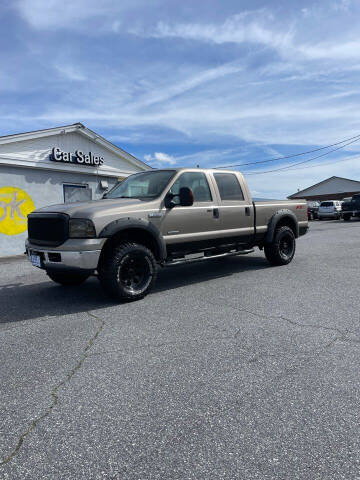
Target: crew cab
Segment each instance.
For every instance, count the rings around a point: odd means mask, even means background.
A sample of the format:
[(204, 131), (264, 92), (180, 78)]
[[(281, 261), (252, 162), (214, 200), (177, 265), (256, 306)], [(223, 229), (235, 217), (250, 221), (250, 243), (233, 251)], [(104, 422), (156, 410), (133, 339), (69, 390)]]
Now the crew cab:
[(80, 284), (93, 274), (97, 275), (105, 291), (120, 300), (134, 300), (144, 297), (154, 284), (159, 266), (170, 266), (192, 261), (200, 261), (233, 255), (249, 254), (256, 247), (263, 249), (269, 262), (274, 265), (285, 265), (290, 263), (295, 253), (295, 239), (306, 233), (308, 228), (306, 200), (266, 201), (253, 202), (249, 189), (242, 174), (238, 172), (213, 169), (185, 169), (154, 170), (135, 174), (118, 184), (100, 200), (78, 203), (54, 205), (36, 210), (28, 216), (28, 239), (26, 243), (26, 252), (33, 265), (45, 270), (50, 279), (62, 285)]

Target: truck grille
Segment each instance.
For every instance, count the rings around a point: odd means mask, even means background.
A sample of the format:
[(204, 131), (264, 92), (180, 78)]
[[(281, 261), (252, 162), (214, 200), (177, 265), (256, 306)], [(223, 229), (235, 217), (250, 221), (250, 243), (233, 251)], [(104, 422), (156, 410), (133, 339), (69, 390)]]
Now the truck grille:
[(50, 246), (58, 246), (65, 242), (68, 238), (68, 227), (69, 219), (68, 215), (60, 213), (36, 213), (28, 215), (28, 235), (30, 243), (37, 245)]

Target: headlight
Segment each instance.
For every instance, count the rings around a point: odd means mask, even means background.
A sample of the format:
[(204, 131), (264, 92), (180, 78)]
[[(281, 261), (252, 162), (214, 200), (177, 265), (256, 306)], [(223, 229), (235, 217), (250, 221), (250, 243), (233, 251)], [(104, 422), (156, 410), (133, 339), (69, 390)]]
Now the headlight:
[(69, 238), (92, 238), (96, 237), (96, 233), (94, 225), (91, 220), (85, 219), (70, 219), (69, 224)]

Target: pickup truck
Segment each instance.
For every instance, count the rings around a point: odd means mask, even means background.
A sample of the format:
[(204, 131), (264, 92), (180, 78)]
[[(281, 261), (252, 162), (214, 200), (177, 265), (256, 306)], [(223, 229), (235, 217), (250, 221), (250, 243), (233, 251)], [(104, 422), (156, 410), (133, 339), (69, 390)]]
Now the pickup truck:
[(343, 204), (342, 205), (342, 210), (341, 214), (345, 222), (346, 221), (350, 221), (351, 217), (360, 217), (360, 194), (355, 194), (352, 198), (344, 200)]
[(154, 170), (134, 174), (119, 183), (101, 199), (80, 203), (54, 205), (39, 209), (28, 215), (28, 238), (26, 242), (26, 253), (33, 265), (45, 270), (50, 279), (62, 285), (74, 285), (82, 283), (91, 275), (97, 275), (104, 290), (117, 299), (127, 301), (142, 298), (150, 291), (156, 279), (158, 266), (170, 266), (192, 261), (201, 261), (213, 258), (252, 253), (256, 247), (264, 250), (267, 260), (274, 265), (286, 265), (292, 261), (295, 251), (295, 239), (308, 232), (307, 205), (305, 200), (267, 201), (253, 202), (250, 192), (242, 174), (236, 171), (209, 169), (183, 168)]

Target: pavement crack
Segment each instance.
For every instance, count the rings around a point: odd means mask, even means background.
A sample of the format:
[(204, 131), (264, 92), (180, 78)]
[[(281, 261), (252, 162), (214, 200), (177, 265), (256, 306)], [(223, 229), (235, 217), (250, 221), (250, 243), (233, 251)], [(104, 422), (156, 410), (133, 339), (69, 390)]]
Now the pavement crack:
[[(264, 314), (250, 310), (242, 306), (238, 307), (233, 305), (227, 304), (226, 306), (236, 310), (244, 312), (254, 316), (261, 319), (269, 319), (282, 320), (294, 326), (302, 328), (302, 327), (333, 331), (340, 335), (341, 337), (345, 337), (346, 334), (351, 333), (347, 330), (344, 331), (338, 328), (321, 325), (313, 324), (307, 324), (298, 322), (292, 319), (286, 317), (282, 315), (270, 315)], [(239, 333), (238, 331), (235, 334), (236, 337)], [(213, 305), (219, 306), (219, 303)]]
[(71, 368), (62, 380), (58, 383), (55, 386), (50, 392), (51, 399), (51, 403), (44, 413), (35, 418), (20, 436), (16, 445), (12, 451), (4, 458), (0, 462), (0, 467), (10, 462), (19, 451), (26, 437), (36, 428), (39, 423), (50, 415), (59, 402), (58, 395), (59, 389), (69, 382), (70, 382), (75, 373), (80, 370), (88, 355), (89, 350), (93, 347), (105, 324), (104, 320), (89, 312), (85, 312), (99, 323), (94, 335), (90, 339), (83, 350), (78, 361), (73, 368)]

